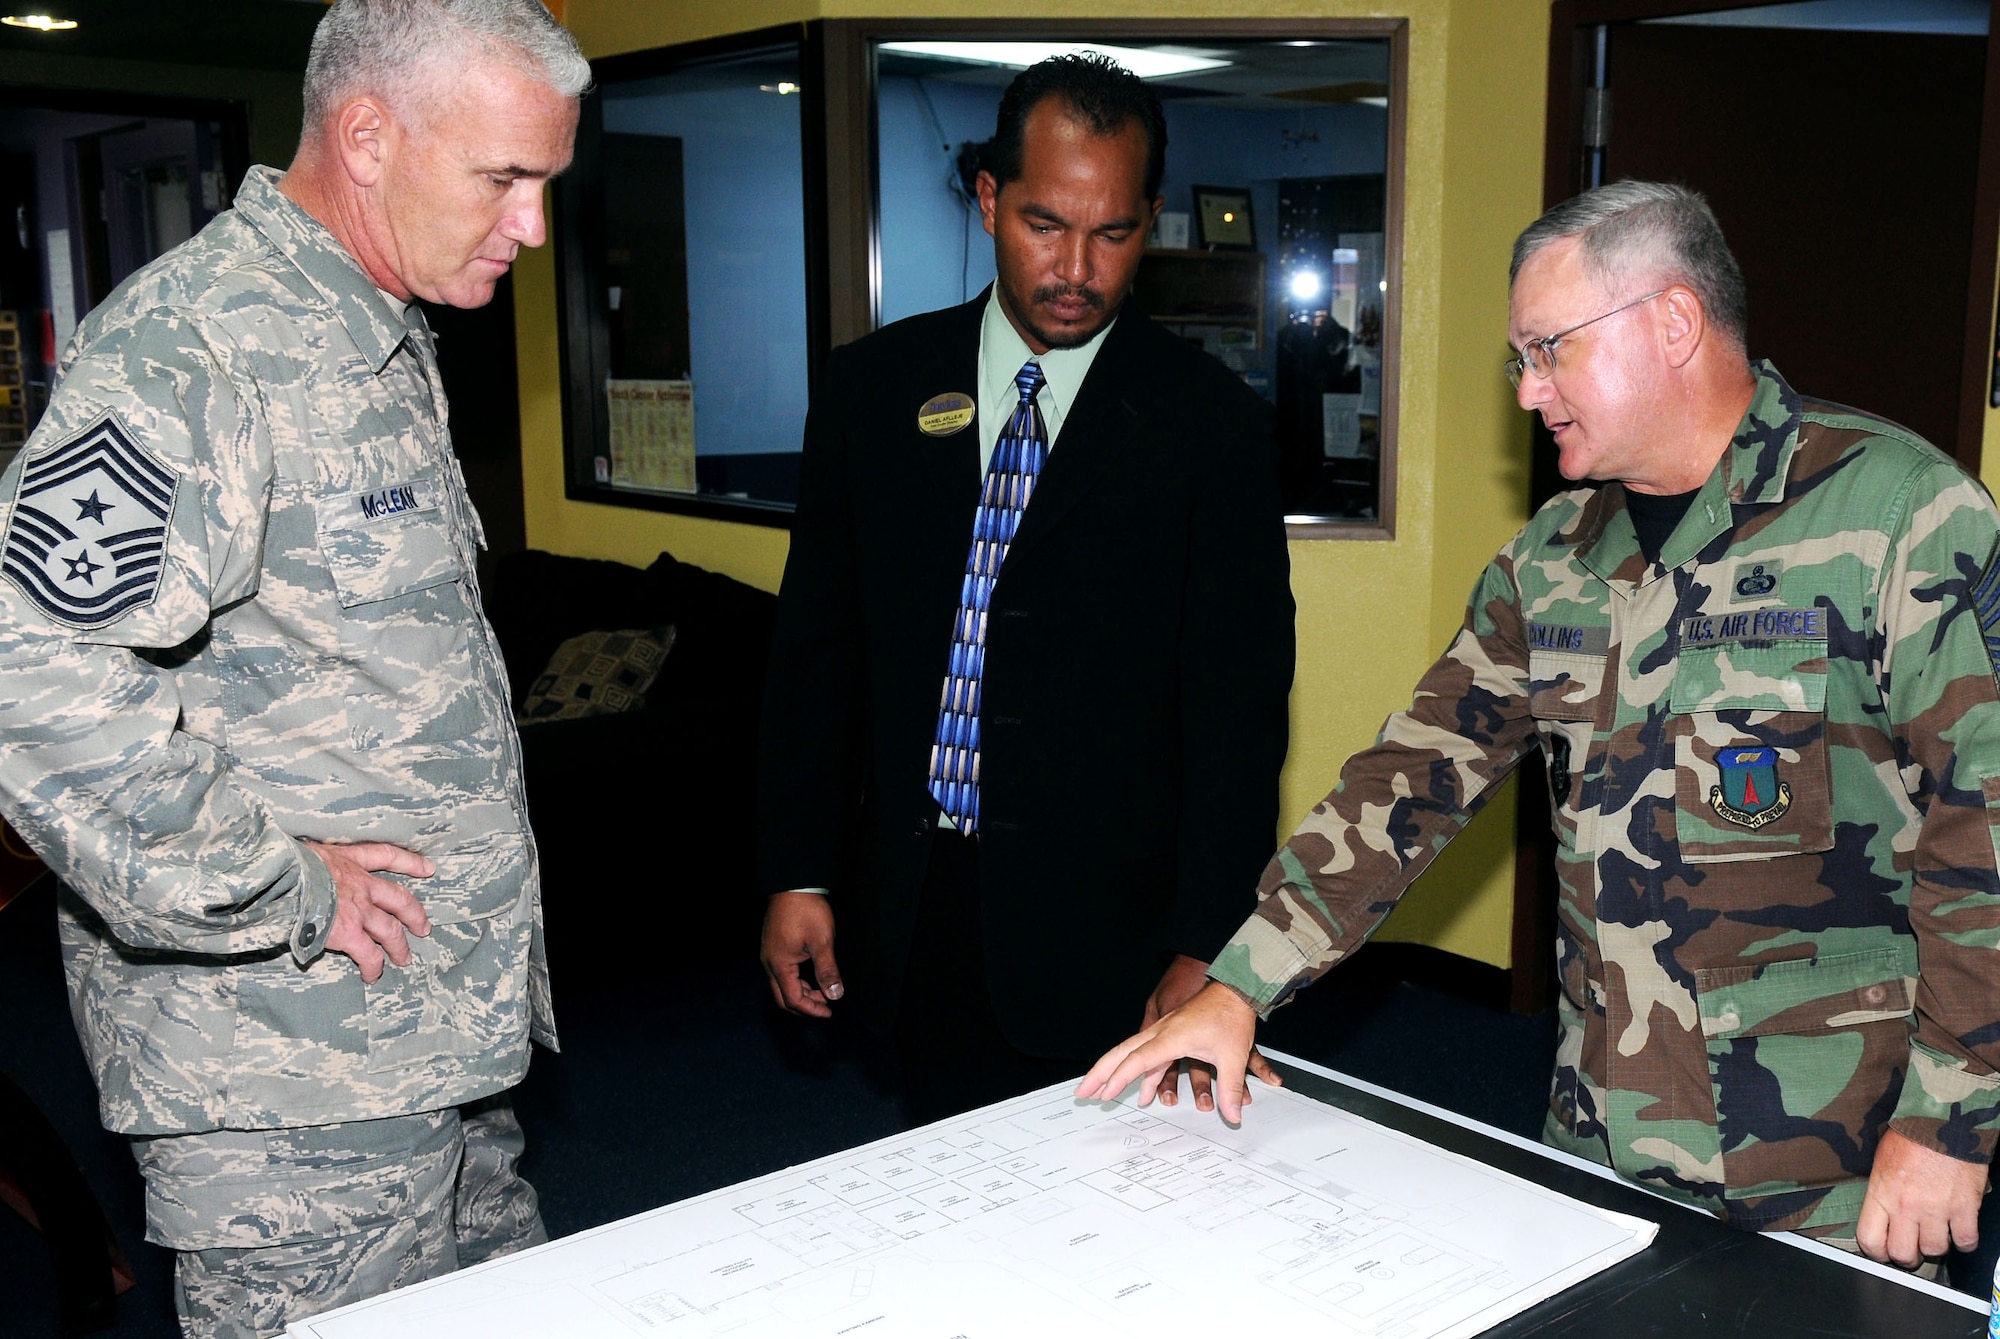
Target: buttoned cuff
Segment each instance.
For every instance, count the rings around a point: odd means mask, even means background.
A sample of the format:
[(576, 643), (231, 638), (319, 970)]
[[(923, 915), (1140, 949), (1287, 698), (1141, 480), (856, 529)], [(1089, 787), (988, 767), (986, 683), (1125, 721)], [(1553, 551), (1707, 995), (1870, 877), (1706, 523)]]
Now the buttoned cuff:
[(308, 965), (323, 953), (337, 907), (333, 875), (323, 859), (302, 844), (295, 843), (301, 875), (296, 888), (298, 907), (290, 939), (290, 950), (296, 962), (302, 967)]
[(1967, 1162), (1990, 1163), (2000, 1134), (2000, 1075), (1972, 1073), (1961, 1059), (1950, 1059), (1914, 1041), (1910, 1048), (1910, 1063), (1890, 1128), (1926, 1148)]
[(1313, 980), (1312, 968), (1316, 955), (1307, 952), (1282, 930), (1259, 914), (1251, 916), (1217, 955), (1208, 969), (1209, 978), (1241, 994), (1262, 1018), (1287, 1001), (1296, 990)]

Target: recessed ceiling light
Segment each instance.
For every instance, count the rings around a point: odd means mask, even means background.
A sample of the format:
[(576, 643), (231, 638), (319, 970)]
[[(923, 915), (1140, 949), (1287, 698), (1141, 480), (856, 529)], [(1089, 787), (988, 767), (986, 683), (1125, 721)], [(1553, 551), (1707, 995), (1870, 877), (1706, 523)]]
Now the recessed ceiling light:
[(0, 23), (7, 26), (34, 29), (45, 32), (70, 30), (78, 27), (76, 20), (60, 19), (44, 14), (29, 14), (27, 15), (11, 15), (0, 17)]
[(1162, 77), (1227, 66), (1229, 61), (1203, 55), (1142, 49), (1092, 43), (915, 41), (882, 42), (880, 50), (1014, 68), (1025, 68), (1051, 56), (1096, 52), (1108, 56), (1142, 79)]

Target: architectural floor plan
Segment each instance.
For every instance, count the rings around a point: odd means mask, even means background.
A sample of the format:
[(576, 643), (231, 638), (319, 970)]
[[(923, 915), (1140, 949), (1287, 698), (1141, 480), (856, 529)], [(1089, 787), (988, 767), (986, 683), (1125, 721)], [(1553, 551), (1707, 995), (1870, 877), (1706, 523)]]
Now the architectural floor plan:
[(1433, 1339), (1472, 1335), (1648, 1245), (1654, 1225), (1594, 1208), (1286, 1090), (1259, 1087), (1240, 1130), (1193, 1109), (1076, 1102), (1059, 1086), (557, 1241), (528, 1252), (293, 1325), (299, 1339), (493, 1339), (497, 1336), (782, 1336), (786, 1339), (994, 1339), (1093, 1333), (1189, 1334), (1223, 1326), (1375, 1339)]

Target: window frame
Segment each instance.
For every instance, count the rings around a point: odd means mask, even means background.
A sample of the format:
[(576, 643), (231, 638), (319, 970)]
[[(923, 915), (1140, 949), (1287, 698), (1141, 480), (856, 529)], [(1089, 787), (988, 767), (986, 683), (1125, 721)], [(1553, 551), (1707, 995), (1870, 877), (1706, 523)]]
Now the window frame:
[(603, 394), (610, 363), (610, 324), (591, 297), (604, 289), (602, 164), (603, 88), (607, 84), (654, 78), (730, 56), (796, 45), (803, 88), (799, 98), (806, 310), (791, 318), (804, 320), (807, 336), (807, 395), (813, 396), (829, 348), (825, 307), (826, 199), (820, 152), (826, 140), (821, 102), (825, 89), (815, 24), (788, 24), (604, 58), (592, 62), (595, 87), (583, 104), (571, 169), (555, 181), (558, 338), (562, 395), (564, 494), (568, 500), (675, 513), (789, 529), (795, 508), (788, 502), (620, 488), (596, 481), (594, 463), (599, 430), (609, 413)]
[[(1289, 540), (1389, 540), (1395, 538), (1400, 384), (1400, 360), (1409, 21), (1394, 18), (1277, 18), (1207, 19), (1092, 18), (1078, 19), (856, 19), (823, 21), (837, 36), (826, 41), (828, 83), (843, 93), (827, 105), (829, 146), (845, 134), (866, 148), (865, 163), (832, 164), (845, 178), (846, 199), (865, 199), (867, 227), (834, 238), (829, 299), (835, 342), (845, 342), (877, 327), (881, 286), (879, 170), (874, 49), (884, 41), (1001, 39), (1199, 45), (1206, 41), (1305, 41), (1386, 39), (1389, 49), (1389, 100), (1385, 164), (1384, 276), (1389, 285), (1383, 315), (1380, 485), (1377, 520), (1286, 520)], [(854, 92), (865, 91), (865, 105), (855, 106)]]
[[(1383, 314), (1380, 490), (1377, 520), (1287, 519), (1289, 539), (1388, 540), (1396, 534), (1409, 21), (1393, 18), (1104, 19), (824, 19), (766, 28), (600, 59), (592, 64), (599, 84), (654, 77), (719, 57), (796, 42), (799, 51), (802, 183), (804, 203), (808, 396), (818, 391), (824, 362), (831, 349), (872, 332), (879, 324), (881, 280), (879, 166), (875, 48), (880, 42), (917, 39), (968, 40), (981, 37), (1131, 43), (1271, 42), (1382, 39), (1389, 45), (1389, 84), (1385, 178), (1384, 276), (1389, 286)], [(794, 509), (789, 503), (645, 492), (596, 483), (592, 465), (609, 353), (609, 326), (587, 297), (602, 286), (602, 265), (586, 242), (602, 235), (603, 197), (589, 198), (601, 178), (602, 103), (595, 94), (585, 102), (573, 169), (556, 183), (555, 228), (566, 498), (789, 529)]]

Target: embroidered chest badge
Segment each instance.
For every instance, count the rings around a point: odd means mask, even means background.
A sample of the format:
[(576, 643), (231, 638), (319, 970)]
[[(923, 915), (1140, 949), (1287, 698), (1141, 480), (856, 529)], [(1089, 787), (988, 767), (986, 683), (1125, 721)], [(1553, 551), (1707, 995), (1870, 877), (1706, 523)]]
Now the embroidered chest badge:
[(1752, 830), (1758, 830), (1783, 817), (1792, 806), (1792, 794), (1788, 784), (1777, 776), (1778, 753), (1774, 747), (1723, 749), (1716, 754), (1716, 761), (1721, 773), (1722, 783), (1711, 788), (1709, 805), (1726, 822)]
[(24, 470), (0, 562), (8, 579), (42, 611), (67, 627), (100, 629), (130, 610), (150, 603), (159, 589), (177, 475), (109, 416), (83, 432), (30, 460)]
[(1761, 599), (1768, 597), (1777, 590), (1783, 569), (1782, 561), (1768, 560), (1747, 565), (1740, 565), (1736, 570), (1736, 578), (1732, 584), (1733, 602)]

